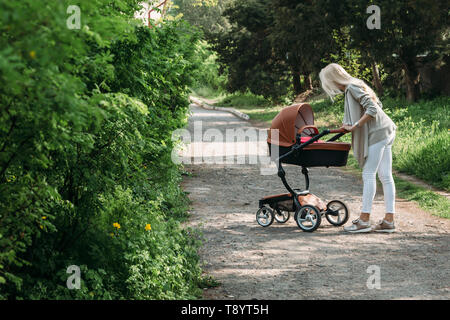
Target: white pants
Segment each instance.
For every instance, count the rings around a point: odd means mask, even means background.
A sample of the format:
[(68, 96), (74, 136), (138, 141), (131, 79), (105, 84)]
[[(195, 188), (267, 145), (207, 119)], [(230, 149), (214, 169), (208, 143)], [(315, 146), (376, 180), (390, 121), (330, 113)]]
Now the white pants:
[(368, 147), (368, 155), (362, 172), (363, 184), (363, 196), (361, 213), (370, 213), (372, 208), (372, 204), (376, 191), (376, 174), (378, 171), (378, 176), (383, 186), (384, 200), (386, 213), (395, 213), (395, 186), (392, 174), (392, 153), (391, 149), (395, 138), (395, 131), (389, 138), (374, 144)]

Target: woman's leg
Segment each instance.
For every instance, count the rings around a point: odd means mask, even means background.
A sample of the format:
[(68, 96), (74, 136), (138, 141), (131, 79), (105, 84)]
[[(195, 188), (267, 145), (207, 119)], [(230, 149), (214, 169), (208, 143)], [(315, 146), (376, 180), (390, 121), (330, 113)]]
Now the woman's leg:
[[(363, 196), (361, 213), (359, 219), (354, 221), (352, 225), (348, 227), (344, 227), (344, 230), (350, 232), (369, 232), (373, 230), (377, 232), (394, 232), (395, 228), (393, 222), (393, 214), (395, 211), (395, 187), (392, 175), (392, 155), (391, 148), (395, 135), (389, 138), (368, 147), (368, 155), (363, 170)], [(382, 182), (385, 199), (386, 213), (385, 219), (374, 228), (370, 227), (370, 214), (374, 197), (376, 193), (376, 172)]]
[(364, 165), (362, 176), (363, 178), (363, 196), (361, 213), (359, 219), (353, 221), (353, 224), (344, 228), (345, 231), (353, 233), (364, 232), (371, 232), (372, 228), (370, 222), (370, 215), (372, 204), (376, 191), (376, 173), (383, 156), (383, 154), (387, 141), (385, 140), (368, 147), (368, 156)]
[(393, 215), (395, 212), (395, 185), (392, 174), (392, 145), (395, 137), (392, 137), (384, 150), (383, 154), (378, 170), (378, 176), (383, 186), (383, 190), (384, 196), (386, 214), (384, 219), (389, 222), (393, 222)]
[(364, 221), (368, 221), (369, 217), (372, 207), (373, 200), (376, 193), (376, 174), (381, 163), (384, 155), (385, 147), (386, 149), (387, 140), (384, 140), (372, 145), (368, 147), (368, 154), (363, 170), (362, 174), (363, 182), (363, 194), (361, 214), (360, 218)]

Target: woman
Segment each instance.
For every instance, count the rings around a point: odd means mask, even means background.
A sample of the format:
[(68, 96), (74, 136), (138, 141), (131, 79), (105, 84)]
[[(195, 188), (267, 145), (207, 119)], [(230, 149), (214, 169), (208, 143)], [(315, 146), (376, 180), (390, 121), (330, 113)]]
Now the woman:
[[(391, 149), (395, 136), (396, 124), (383, 112), (381, 103), (372, 89), (363, 81), (349, 75), (340, 65), (333, 63), (322, 69), (319, 75), (323, 89), (332, 98), (341, 93), (345, 94), (343, 129), (352, 133), (352, 146), (354, 155), (363, 170), (362, 174), (363, 182), (363, 196), (361, 213), (359, 219), (353, 221), (351, 225), (343, 229), (352, 233), (357, 233), (374, 231), (381, 232), (394, 232), (395, 194), (395, 186), (392, 175), (392, 154)], [(384, 219), (373, 228), (371, 227), (370, 216), (373, 201), (376, 191), (376, 175), (377, 171), (383, 186), (384, 197), (386, 213)]]

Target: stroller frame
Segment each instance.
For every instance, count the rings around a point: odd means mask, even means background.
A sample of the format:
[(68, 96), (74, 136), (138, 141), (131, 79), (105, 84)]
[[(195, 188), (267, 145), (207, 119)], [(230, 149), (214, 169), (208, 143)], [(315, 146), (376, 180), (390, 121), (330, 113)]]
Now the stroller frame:
[[(312, 137), (306, 142), (301, 143), (301, 136), (302, 128), (296, 136), (296, 142), (291, 148), (291, 150), (278, 157), (275, 161), (278, 169), (278, 176), (289, 193), (265, 197), (259, 200), (259, 209), (257, 214), (257, 222), (264, 227), (271, 225), (274, 219), (280, 223), (285, 223), (289, 218), (289, 211), (295, 211), (294, 218), (300, 228), (304, 231), (311, 232), (317, 229), (321, 222), (322, 215), (324, 215), (331, 224), (335, 226), (341, 226), (347, 222), (349, 215), (347, 206), (342, 202), (338, 200), (333, 200), (328, 203), (325, 208), (319, 198), (309, 192), (310, 180), (309, 182), (308, 168), (302, 165), (302, 171), (305, 181), (305, 190), (293, 189), (286, 180), (286, 173), (282, 165), (284, 159), (301, 150), (325, 136), (332, 133), (338, 133), (325, 142), (334, 142), (348, 132), (343, 129), (332, 130), (326, 129), (320, 133), (314, 126), (304, 126), (314, 128), (318, 134)], [(284, 204), (288, 203), (292, 200), (292, 205), (289, 209), (284, 205), (284, 210), (280, 210), (280, 204)], [(261, 223), (258, 217), (261, 214), (268, 219), (266, 223)], [(298, 221), (305, 221), (307, 220), (311, 222), (311, 226), (306, 226)], [(302, 198), (306, 200), (301, 203)], [(340, 217), (341, 213), (343, 216), (342, 220)], [(337, 216), (337, 221), (333, 219)]]

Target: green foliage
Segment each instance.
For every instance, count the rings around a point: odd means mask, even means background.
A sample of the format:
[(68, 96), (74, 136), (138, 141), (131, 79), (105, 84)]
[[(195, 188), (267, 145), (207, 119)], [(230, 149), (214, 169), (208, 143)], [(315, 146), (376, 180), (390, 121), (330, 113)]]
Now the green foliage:
[[(0, 90), (0, 298), (49, 299), (174, 299), (191, 298), (199, 294), (198, 286), (202, 281), (196, 252), (199, 236), (180, 227), (179, 221), (186, 217), (187, 198), (180, 189), (180, 172), (170, 159), (173, 146), (171, 133), (186, 124), (187, 97), (198, 62), (194, 57), (198, 36), (186, 23), (173, 21), (151, 30), (132, 18), (141, 1), (78, 1), (81, 11), (82, 25), (80, 30), (71, 30), (66, 27), (68, 1), (52, 1), (43, 6), (37, 1), (25, 0), (18, 2), (0, 2), (0, 78), (3, 85)], [(68, 290), (65, 285), (67, 267), (72, 264), (81, 266), (82, 285), (80, 290)]]
[(269, 106), (270, 102), (262, 96), (258, 96), (248, 92), (243, 94), (237, 93), (228, 95), (221, 100), (218, 104), (222, 106), (233, 106), (237, 107), (253, 109), (254, 107), (263, 106)]
[[(403, 78), (398, 71), (403, 71), (407, 99), (414, 102), (419, 96), (419, 78), (418, 64), (439, 59), (441, 55), (445, 53), (445, 47), (448, 55), (449, 42), (444, 40), (443, 34), (448, 28), (448, 1), (442, 0), (433, 1), (423, 0), (408, 0), (392, 1), (386, 0), (378, 1), (347, 0), (333, 12), (334, 16), (348, 26), (351, 37), (349, 43), (351, 47), (361, 51), (366, 56), (365, 61), (373, 60), (383, 64), (389, 74), (395, 74), (397, 83)], [(369, 16), (366, 12), (366, 8), (372, 4), (376, 5), (380, 8), (381, 20), (380, 29), (369, 30), (365, 22)]]
[[(193, 75), (195, 79), (195, 83), (192, 85), (192, 89), (200, 95), (205, 97), (212, 94), (212, 92), (219, 93), (224, 91), (226, 84), (226, 73), (224, 72), (220, 73), (219, 66), (217, 62), (217, 54), (210, 50), (210, 45), (205, 41), (199, 41), (196, 48), (196, 58), (201, 68), (197, 69)], [(199, 89), (203, 91), (207, 88), (213, 91), (208, 93), (203, 92), (199, 92)]]
[(386, 100), (384, 104), (390, 110), (389, 114), (393, 121), (398, 124), (398, 130), (397, 147), (394, 152), (395, 162), (395, 168), (406, 173), (412, 174), (438, 187), (448, 190), (450, 190), (450, 136), (448, 129), (450, 126), (450, 98), (439, 98), (429, 101), (421, 101), (404, 107), (404, 102), (398, 102), (392, 99)]
[(273, 23), (270, 27), (270, 31), (268, 36), (271, 40), (273, 49), (277, 52), (281, 60), (284, 60), (293, 74), (309, 75), (322, 66), (322, 60), (335, 51), (336, 44), (333, 40), (333, 29), (326, 18), (329, 8), (323, 5), (323, 1), (272, 0), (268, 2), (266, 10), (273, 9)]
[(446, 197), (430, 190), (426, 189), (422, 187), (404, 180), (394, 177), (394, 179), (398, 196), (405, 200), (417, 202), (420, 207), (425, 209), (438, 216), (444, 218), (450, 218), (450, 200)]
[(182, 18), (190, 24), (200, 29), (206, 39), (210, 39), (215, 34), (228, 30), (229, 26), (228, 21), (222, 15), (226, 4), (234, 0), (173, 0), (174, 5), (172, 11), (173, 9), (175, 15), (182, 14)]
[(194, 96), (201, 97), (210, 99), (214, 99), (222, 95), (223, 92), (216, 89), (214, 89), (208, 86), (202, 86), (198, 87), (194, 88), (196, 89), (191, 89), (193, 97)]
[(288, 92), (290, 85), (290, 78), (286, 71), (287, 69), (283, 60), (274, 52), (271, 41), (268, 37), (270, 27), (273, 22), (271, 11), (266, 9), (269, 0), (261, 1), (251, 0), (253, 1), (237, 1), (231, 4), (223, 13), (231, 23), (230, 31), (216, 34), (211, 41), (213, 48), (219, 55), (219, 62), (222, 68), (228, 71), (227, 91), (244, 93), (248, 90), (256, 95), (260, 95), (273, 100), (277, 100)]
[(354, 77), (361, 79), (365, 81), (369, 84), (373, 79), (373, 75), (370, 69), (367, 64), (368, 63), (367, 59), (363, 59), (363, 57), (360, 50), (349, 47), (350, 40), (349, 31), (348, 33), (349, 28), (344, 27), (337, 30), (333, 30), (333, 38), (335, 43), (337, 47), (336, 51), (330, 54), (328, 58), (323, 58), (322, 61), (324, 65), (331, 63), (337, 63), (341, 65), (346, 71)]
[[(302, 85), (300, 78), (312, 76), (312, 81), (318, 84), (317, 74), (327, 64), (333, 62), (342, 64), (352, 76), (360, 78), (369, 83), (374, 79), (375, 89), (383, 93), (383, 85), (387, 86), (387, 91), (397, 96), (406, 92), (407, 100), (412, 101), (417, 99), (421, 89), (419, 71), (420, 67), (430, 62), (444, 64), (449, 53), (448, 30), (448, 8), (447, 1), (410, 0), (392, 1), (387, 0), (379, 1), (347, 0), (343, 1), (323, 0), (312, 1), (302, 0), (269, 0), (259, 1), (250, 1), (234, 1), (222, 14), (222, 18), (226, 18), (231, 26), (208, 37), (219, 56), (219, 61), (223, 69), (228, 68), (228, 90), (232, 92), (249, 90), (253, 93), (275, 100), (286, 95), (298, 94), (303, 90), (310, 89), (309, 81)], [(366, 25), (371, 14), (367, 13), (367, 8), (373, 4), (379, 6), (381, 11), (381, 28), (370, 30)]]

